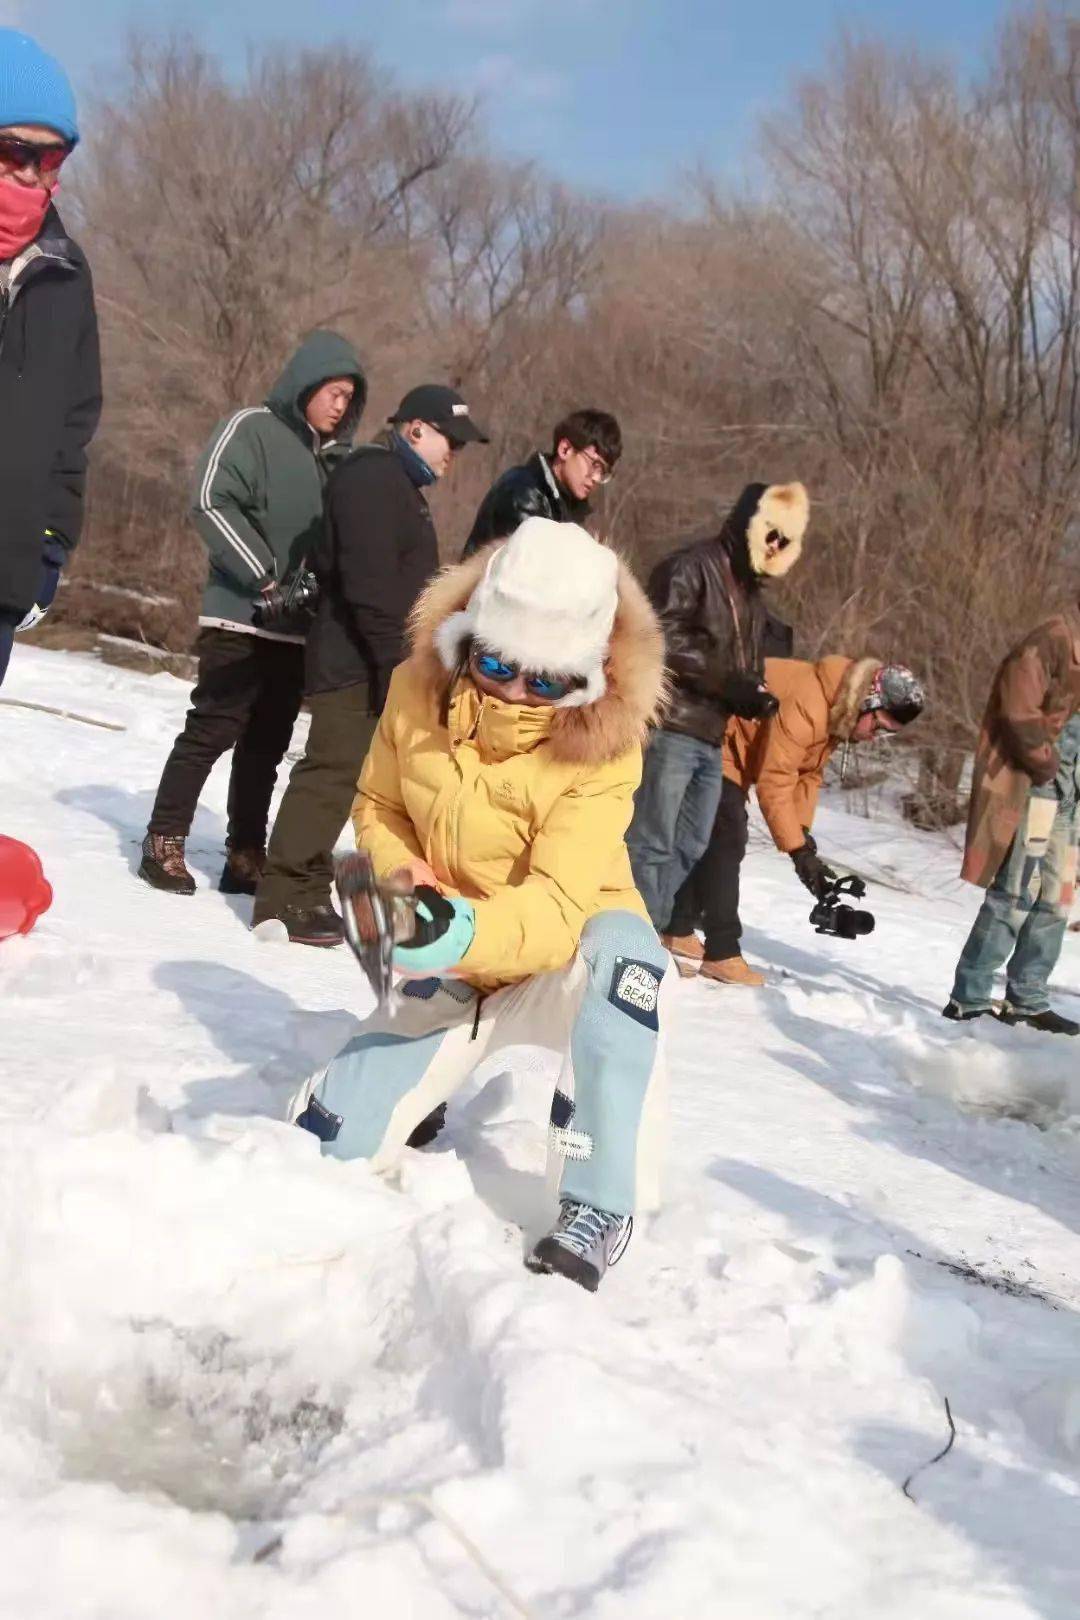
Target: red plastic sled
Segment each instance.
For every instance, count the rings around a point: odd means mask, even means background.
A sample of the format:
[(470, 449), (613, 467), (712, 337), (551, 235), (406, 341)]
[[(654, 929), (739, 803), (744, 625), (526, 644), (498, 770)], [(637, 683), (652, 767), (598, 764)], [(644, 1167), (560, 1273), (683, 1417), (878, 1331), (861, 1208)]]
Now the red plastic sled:
[(41, 862), (33, 849), (18, 840), (0, 834), (0, 940), (16, 934), (27, 934), (42, 914), (50, 907), (53, 897), (52, 888), (44, 876)]

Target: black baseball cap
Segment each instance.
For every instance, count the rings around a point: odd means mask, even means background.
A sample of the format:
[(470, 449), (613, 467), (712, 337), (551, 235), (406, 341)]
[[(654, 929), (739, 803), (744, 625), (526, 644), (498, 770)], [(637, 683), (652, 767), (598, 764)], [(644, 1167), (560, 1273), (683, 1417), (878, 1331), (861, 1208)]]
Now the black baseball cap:
[(424, 384), (413, 388), (405, 395), (388, 421), (395, 423), (417, 420), (424, 421), (444, 433), (453, 444), (460, 445), (470, 442), (489, 443), (488, 437), (471, 419), (467, 405), (460, 394), (445, 385)]

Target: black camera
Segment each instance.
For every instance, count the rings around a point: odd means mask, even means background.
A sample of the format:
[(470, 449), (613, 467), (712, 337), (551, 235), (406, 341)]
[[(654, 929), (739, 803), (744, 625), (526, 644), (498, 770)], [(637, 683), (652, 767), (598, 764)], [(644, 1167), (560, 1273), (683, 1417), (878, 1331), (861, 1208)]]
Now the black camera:
[(833, 879), (810, 914), (810, 921), (817, 933), (851, 939), (872, 933), (875, 926), (874, 915), (841, 902), (841, 896), (847, 894), (858, 900), (865, 896), (866, 888), (864, 881), (852, 874)]
[(319, 586), (314, 574), (302, 568), (285, 585), (276, 585), (262, 595), (254, 606), (253, 619), (257, 626), (282, 634), (305, 634), (313, 622), (319, 595)]

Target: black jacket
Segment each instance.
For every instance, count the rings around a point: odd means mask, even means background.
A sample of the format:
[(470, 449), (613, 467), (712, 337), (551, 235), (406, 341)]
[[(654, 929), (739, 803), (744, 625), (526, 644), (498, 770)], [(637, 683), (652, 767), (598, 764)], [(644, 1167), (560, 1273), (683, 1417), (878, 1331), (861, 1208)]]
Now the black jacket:
[(414, 482), (401, 456), (392, 448), (376, 444), (360, 447), (335, 469), (327, 483), (325, 524), (309, 561), (321, 588), (315, 621), (306, 641), (306, 692), (322, 692), (367, 682), (372, 713), (381, 713), (393, 667), (403, 659), (406, 619), (418, 594), (438, 565), (437, 539), (426, 499)]
[(529, 516), (540, 516), (559, 521), (582, 522), (589, 512), (588, 502), (576, 499), (556, 480), (545, 457), (538, 451), (524, 465), (512, 467), (500, 475), (485, 496), (479, 508), (462, 555), (465, 559), (489, 541), (507, 537)]
[(42, 233), (27, 252), (11, 288), (0, 291), (0, 608), (23, 613), (34, 604), (41, 579), (45, 530), (54, 531), (67, 553), (77, 544), (82, 525), (87, 446), (96, 428), (101, 408), (101, 382), (97, 325), (90, 272), (81, 250), (65, 235), (58, 215), (50, 208)]
[(665, 632), (667, 665), (672, 679), (672, 699), (663, 723), (665, 729), (688, 734), (720, 747), (731, 710), (725, 696), (729, 678), (737, 674), (763, 679), (766, 612), (761, 581), (750, 566), (746, 532), (766, 486), (748, 485), (718, 532), (689, 542), (663, 559), (649, 575), (648, 593)]

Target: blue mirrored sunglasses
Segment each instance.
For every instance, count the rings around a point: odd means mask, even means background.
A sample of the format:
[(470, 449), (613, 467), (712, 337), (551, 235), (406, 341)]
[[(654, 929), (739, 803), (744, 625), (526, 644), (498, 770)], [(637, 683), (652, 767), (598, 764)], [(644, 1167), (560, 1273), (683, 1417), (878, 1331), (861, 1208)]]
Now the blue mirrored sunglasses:
[[(555, 703), (583, 685), (584, 681), (579, 677), (562, 678), (540, 673), (525, 673), (523, 677), (526, 688), (533, 695)], [(475, 668), (484, 678), (499, 683), (510, 683), (522, 672), (520, 665), (506, 662), (494, 654), (480, 651), (474, 655)]]

